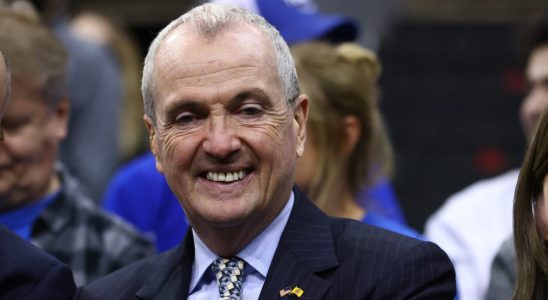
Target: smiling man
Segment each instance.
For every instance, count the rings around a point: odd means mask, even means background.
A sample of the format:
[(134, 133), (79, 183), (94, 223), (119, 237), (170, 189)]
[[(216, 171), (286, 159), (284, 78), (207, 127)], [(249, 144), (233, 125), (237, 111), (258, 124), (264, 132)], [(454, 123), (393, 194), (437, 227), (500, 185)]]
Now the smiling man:
[[(69, 114), (69, 100), (66, 96), (67, 55), (62, 45), (50, 31), (30, 13), (11, 7), (0, 8), (0, 49), (10, 63), (12, 83), (12, 93), (9, 105), (2, 120), (5, 140), (0, 143), (0, 223), (19, 235), (73, 268), (75, 283), (82, 285), (154, 252), (152, 244), (126, 224), (99, 210), (85, 193), (83, 188), (62, 164), (57, 163), (59, 144), (66, 134)], [(94, 157), (81, 157), (92, 164)]]
[(136, 297), (146, 299), (276, 299), (283, 297), (318, 299), (338, 297), (342, 299), (387, 298), (392, 299), (421, 298), (452, 299), (455, 294), (454, 270), (445, 253), (433, 244), (409, 238), (349, 220), (329, 218), (313, 205), (293, 184), (296, 160), (302, 155), (306, 136), (307, 97), (299, 93), (295, 68), (287, 46), (277, 31), (262, 18), (235, 7), (206, 4), (196, 8), (174, 21), (161, 32), (150, 47), (143, 73), (143, 91), (145, 102), (145, 119), (158, 171), (163, 173), (185, 212), (191, 225), (184, 241), (179, 247), (153, 258), (133, 264), (80, 290), (78, 297), (82, 299), (126, 299)]
[[(53, 257), (49, 255), (22, 239), (14, 233), (0, 225), (0, 299), (32, 299), (57, 300), (72, 299), (76, 289), (72, 273), (68, 267)], [(11, 93), (11, 76), (5, 56), (0, 51), (0, 124), (7, 107)], [(0, 143), (3, 143), (3, 132), (0, 127)]]

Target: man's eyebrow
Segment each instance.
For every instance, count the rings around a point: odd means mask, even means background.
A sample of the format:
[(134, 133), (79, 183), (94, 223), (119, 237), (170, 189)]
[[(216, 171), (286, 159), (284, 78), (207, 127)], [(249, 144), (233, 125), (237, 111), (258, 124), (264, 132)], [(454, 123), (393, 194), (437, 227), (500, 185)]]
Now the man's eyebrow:
[[(266, 108), (271, 108), (273, 105), (271, 97), (267, 95), (265, 91), (259, 88), (252, 88), (241, 91), (231, 98), (227, 104), (227, 108), (235, 108), (241, 105), (243, 101), (248, 99), (252, 99), (257, 101)], [(193, 111), (198, 112), (206, 109), (206, 104), (200, 101), (193, 99), (183, 99), (167, 104), (164, 110), (165, 115), (167, 120), (173, 120), (182, 111)]]
[(271, 97), (267, 95), (265, 91), (259, 88), (252, 88), (240, 92), (233, 97), (232, 98), (229, 103), (229, 107), (240, 105), (244, 101), (251, 98), (257, 101), (262, 105), (268, 108), (272, 106), (272, 101)]
[(199, 102), (200, 101), (192, 100), (186, 100), (182, 101), (177, 101), (171, 104), (166, 105), (164, 112), (166, 117), (167, 121), (171, 120), (175, 118), (179, 112), (184, 111), (198, 111), (203, 109), (204, 108), (204, 104)]

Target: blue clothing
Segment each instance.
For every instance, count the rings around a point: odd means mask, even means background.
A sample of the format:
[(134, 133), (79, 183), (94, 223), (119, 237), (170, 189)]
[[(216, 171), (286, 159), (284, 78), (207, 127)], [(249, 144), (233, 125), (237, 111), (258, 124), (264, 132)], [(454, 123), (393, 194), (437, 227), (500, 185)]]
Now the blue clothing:
[[(103, 203), (104, 209), (119, 215), (133, 224), (142, 231), (155, 237), (157, 251), (162, 252), (175, 246), (182, 240), (188, 226), (185, 215), (176, 198), (171, 191), (163, 175), (157, 172), (155, 165), (155, 158), (150, 152), (137, 158), (119, 170), (108, 187)], [(392, 221), (387, 223), (393, 224), (394, 228), (404, 227), (403, 215), (390, 185), (387, 181), (381, 181), (378, 186), (365, 190), (358, 195), (358, 202), (365, 207), (369, 214), (375, 214)]]
[(424, 239), (420, 233), (410, 227), (403, 225), (385, 217), (372, 212), (368, 212), (362, 220), (362, 222), (368, 224), (372, 225), (392, 231), (400, 234), (419, 239), (424, 240)]
[(390, 182), (385, 178), (378, 180), (376, 185), (365, 188), (360, 191), (357, 196), (357, 202), (369, 212), (377, 214), (405, 226), (407, 224), (405, 218), (398, 201), (394, 190)]
[(59, 192), (57, 191), (45, 197), (34, 203), (29, 204), (15, 210), (0, 214), (0, 223), (8, 228), (14, 232), (22, 238), (26, 240), (30, 240), (33, 225), (35, 221), (45, 208), (55, 199)]
[(175, 246), (183, 239), (188, 227), (185, 215), (177, 199), (172, 192), (163, 175), (157, 172), (155, 165), (155, 158), (150, 152), (125, 165), (115, 176), (108, 188), (102, 206), (108, 211), (115, 213), (133, 224), (140, 230), (146, 234), (154, 237), (157, 251), (162, 252)]
[[(245, 279), (242, 285), (243, 295), (243, 299), (258, 299), (279, 242), (290, 215), (294, 202), (294, 194), (292, 193), (285, 206), (275, 219), (254, 239), (243, 249), (239, 252), (236, 256), (242, 259), (246, 262), (245, 271)], [(213, 272), (209, 271), (212, 263), (218, 256), (205, 245), (193, 229), (192, 231), (194, 242), (195, 253), (190, 284), (188, 300), (213, 299), (212, 295), (218, 295), (219, 289), (215, 278)]]

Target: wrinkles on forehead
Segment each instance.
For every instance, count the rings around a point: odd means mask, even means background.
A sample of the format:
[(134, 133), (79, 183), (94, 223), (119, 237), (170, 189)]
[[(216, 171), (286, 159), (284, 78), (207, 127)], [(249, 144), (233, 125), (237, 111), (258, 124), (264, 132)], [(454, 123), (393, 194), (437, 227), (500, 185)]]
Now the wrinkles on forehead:
[[(154, 95), (157, 103), (173, 96), (164, 94), (166, 83), (170, 83), (172, 90), (177, 90), (177, 97), (183, 97), (186, 87), (199, 88), (199, 87), (212, 88), (209, 92), (213, 92), (224, 85), (229, 85), (231, 80), (247, 81), (250, 86), (255, 82), (255, 77), (267, 75), (283, 95), (282, 88), (277, 71), (274, 51), (262, 33), (252, 26), (245, 24), (241, 24), (221, 32), (213, 38), (202, 36), (187, 25), (182, 25), (172, 31), (161, 45), (155, 58), (154, 84), (155, 88)], [(225, 47), (234, 48), (234, 51), (223, 51)]]
[[(178, 84), (185, 86), (196, 86), (194, 87), (217, 85), (226, 82), (226, 73), (230, 72), (233, 77), (236, 78), (252, 75), (246, 75), (256, 72), (257, 68), (255, 64), (242, 65), (232, 60), (216, 59), (209, 61), (184, 64), (184, 62), (180, 63), (177, 63), (177, 58), (166, 59), (166, 66), (172, 66), (164, 75), (159, 78), (160, 80), (173, 79)], [(252, 57), (242, 59), (249, 61), (257, 61)], [(212, 66), (216, 71), (211, 72)], [(177, 74), (177, 76), (172, 75)]]

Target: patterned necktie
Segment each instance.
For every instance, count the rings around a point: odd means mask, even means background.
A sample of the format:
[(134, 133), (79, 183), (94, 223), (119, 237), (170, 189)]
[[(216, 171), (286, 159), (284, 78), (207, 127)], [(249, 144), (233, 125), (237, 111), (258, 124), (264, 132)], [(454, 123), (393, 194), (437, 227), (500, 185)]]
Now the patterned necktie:
[(245, 261), (244, 261), (237, 257), (234, 257), (229, 259), (225, 258), (217, 258), (212, 264), (212, 268), (216, 278), (219, 287), (220, 299), (227, 300), (240, 300), (242, 292), (241, 293), (244, 274)]

